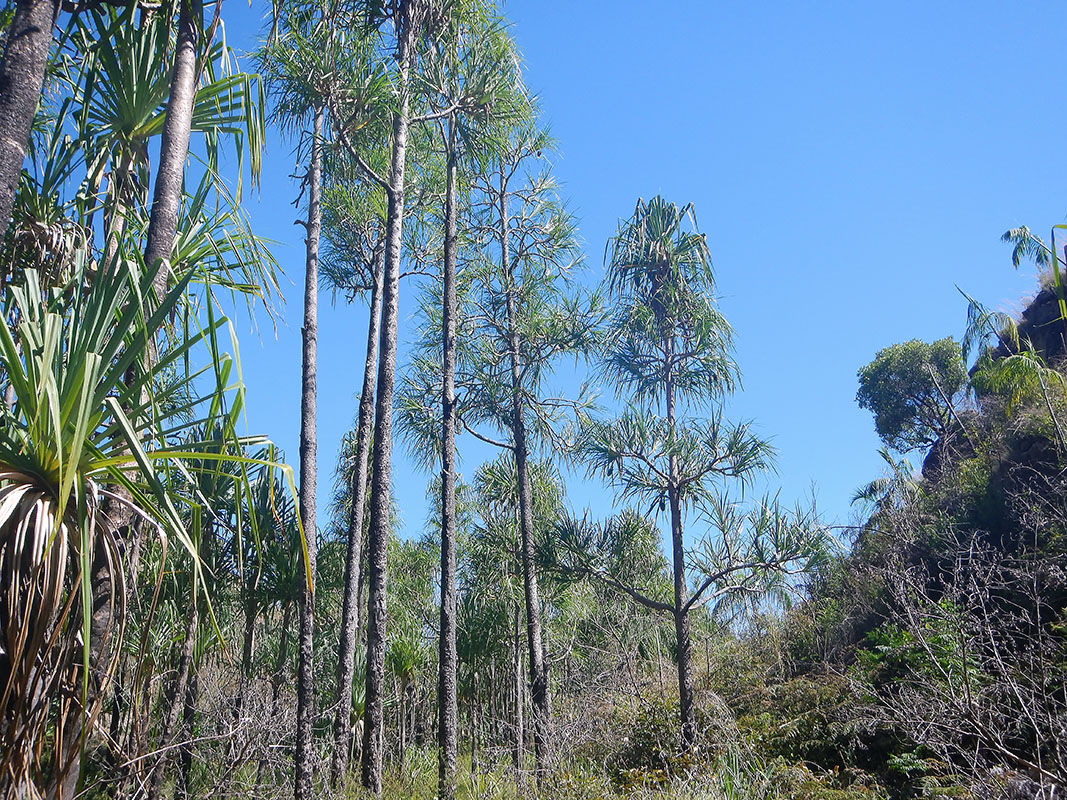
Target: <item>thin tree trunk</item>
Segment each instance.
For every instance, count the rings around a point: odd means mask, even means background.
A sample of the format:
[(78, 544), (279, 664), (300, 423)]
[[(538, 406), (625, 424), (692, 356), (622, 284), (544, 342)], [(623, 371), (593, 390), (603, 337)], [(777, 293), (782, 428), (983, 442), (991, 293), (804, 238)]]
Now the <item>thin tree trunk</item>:
[[(150, 269), (160, 260), (169, 257), (177, 230), (177, 215), (183, 191), (184, 170), (191, 132), (193, 106), (196, 92), (197, 45), (202, 24), (202, 0), (180, 0), (178, 30), (166, 112), (161, 137), (158, 169), (156, 173), (144, 258), (145, 265)], [(119, 239), (126, 223), (125, 216), (120, 210), (125, 205), (133, 168), (133, 153), (124, 152), (118, 171), (118, 181), (113, 181), (114, 207), (103, 263), (108, 266), (117, 251)], [(140, 569), (140, 553), (143, 543), (144, 525), (126, 510), (122, 509), (129, 535), (127, 550), (132, 554), (128, 564), (127, 601), (134, 595)], [(153, 292), (157, 303), (161, 303), (167, 294), (169, 269), (162, 266), (153, 278)], [(148, 343), (147, 359), (150, 365), (157, 361), (156, 342), (152, 338)]]
[(496, 678), (496, 659), (491, 657), (489, 664), (488, 709), (487, 720), (487, 733), (490, 744), (495, 747), (499, 741), (498, 732), (499, 716), (497, 712), (498, 696)]
[(397, 701), (397, 717), (396, 721), (398, 761), (402, 769), (404, 760), (405, 721), (404, 708), (404, 694), (401, 680), (398, 677), (396, 681)]
[(368, 565), (369, 579), (365, 713), (361, 773), (362, 785), (375, 795), (381, 795), (383, 756), (384, 688), (386, 604), (386, 552), (391, 510), (390, 493), (391, 473), (392, 421), (398, 318), (399, 275), (405, 195), (405, 170), (410, 108), (409, 75), (410, 32), (401, 31), (398, 58), (398, 80), (399, 106), (393, 117), (393, 143), (389, 177), (386, 250), (383, 280), (382, 317), (379, 353), (369, 531)]
[(550, 705), (546, 667), (544, 663), (538, 580), (534, 549), (532, 494), (528, 471), (528, 452), (522, 393), (521, 358), (517, 326), (517, 316), (512, 265), (510, 259), (506, 180), (501, 169), (500, 202), (500, 238), (502, 254), (502, 267), (507, 278), (506, 295), (510, 357), (512, 414), (511, 422), (519, 498), (521, 550), (526, 608), (535, 757), (538, 780), (542, 779), (546, 770), (550, 733)]
[(521, 636), (521, 613), (517, 603), (514, 612), (514, 724), (515, 728), (514, 735), (513, 757), (514, 765), (521, 780), (525, 762), (524, 701)]
[(247, 599), (245, 605), (245, 617), (239, 687), (232, 717), (234, 724), (238, 726), (244, 708), (250, 679), (252, 674), (252, 658), (255, 646), (255, 626), (258, 608), (256, 603), (251, 599)]
[(479, 772), (479, 758), (478, 754), (479, 736), (479, 721), (478, 686), (477, 673), (475, 673), (472, 681), (469, 704), (469, 712), (471, 747), (471, 775), (474, 776)]
[(60, 5), (54, 0), (17, 0), (11, 22), (7, 32), (7, 41), (0, 67), (0, 238), (5, 234), (10, 222), (13, 206), (35, 114), (42, 91), (53, 29)]
[[(670, 510), (673, 564), (674, 618), (676, 638), (682, 752), (689, 752), (694, 744), (696, 731), (694, 693), (692, 677), (690, 622), (686, 608), (687, 592), (685, 559), (679, 485), (679, 466), (675, 454), (669, 457), (669, 477), (668, 498)], [(675, 402), (672, 376), (668, 373), (665, 380), (666, 387), (666, 409), (668, 429), (673, 432), (675, 425)]]
[(348, 768), (352, 734), (351, 704), (355, 661), (355, 652), (361, 605), (363, 533), (366, 499), (368, 459), (374, 407), (374, 381), (377, 368), (378, 344), (381, 303), (382, 268), (375, 264), (369, 314), (368, 334), (363, 381), (357, 419), (355, 463), (351, 488), (352, 496), (345, 576), (345, 585), (339, 646), (337, 688), (338, 703), (334, 726), (335, 736), (331, 775), (331, 784), (335, 789)]
[(455, 462), (456, 411), (455, 394), (457, 293), (456, 284), (457, 242), (456, 179), (457, 169), (455, 123), (449, 120), (445, 216), (445, 238), (443, 280), (442, 357), (442, 381), (441, 564), (441, 592), (439, 648), (438, 699), (439, 718), (438, 733), (438, 799), (454, 800), (456, 794), (457, 718), (456, 525), (456, 485)]
[[(202, 24), (202, 0), (180, 0), (177, 40), (167, 108), (162, 129), (158, 170), (156, 176), (144, 259), (146, 267), (150, 269), (159, 261), (169, 258), (177, 229), (178, 213), (182, 194), (185, 163), (188, 151), (196, 89), (197, 45)], [(161, 267), (152, 284), (158, 302), (167, 292), (169, 267)]]
[(297, 680), (297, 707), (294, 796), (296, 800), (312, 800), (312, 720), (314, 713), (314, 669), (313, 646), (316, 561), (316, 496), (317, 470), (316, 411), (318, 254), (321, 225), (321, 208), (320, 203), (324, 112), (320, 106), (314, 113), (312, 151), (308, 175), (309, 185), (304, 303), (304, 324), (302, 330), (302, 382), (300, 452), (300, 482), (299, 509), (306, 539), (308, 580), (302, 587), (300, 609), (299, 664)]
[(196, 708), (199, 696), (199, 681), (197, 672), (194, 670), (187, 685), (184, 702), (182, 733), (182, 742), (178, 754), (178, 773), (175, 786), (175, 800), (187, 800), (193, 796), (190, 785), (193, 756), (193, 748), (192, 741), (194, 737)]

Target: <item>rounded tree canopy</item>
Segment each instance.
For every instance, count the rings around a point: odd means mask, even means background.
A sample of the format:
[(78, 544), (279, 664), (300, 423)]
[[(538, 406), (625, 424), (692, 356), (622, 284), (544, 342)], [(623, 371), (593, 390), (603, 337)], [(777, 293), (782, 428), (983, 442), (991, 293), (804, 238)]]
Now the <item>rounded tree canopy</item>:
[(931, 445), (950, 429), (953, 415), (953, 399), (964, 386), (967, 375), (958, 344), (950, 336), (931, 343), (915, 340), (890, 346), (879, 351), (873, 361), (859, 370), (857, 400), (860, 406), (874, 412), (876, 432), (886, 445), (902, 453)]

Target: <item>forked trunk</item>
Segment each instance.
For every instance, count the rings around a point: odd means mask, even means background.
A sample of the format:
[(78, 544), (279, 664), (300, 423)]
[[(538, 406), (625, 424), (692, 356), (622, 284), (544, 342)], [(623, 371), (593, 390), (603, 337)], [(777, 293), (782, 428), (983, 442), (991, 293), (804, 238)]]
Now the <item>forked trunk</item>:
[(369, 314), (368, 335), (362, 387), (357, 419), (355, 463), (351, 486), (352, 498), (349, 521), (341, 631), (339, 645), (337, 687), (338, 705), (336, 711), (334, 729), (335, 734), (333, 758), (331, 770), (331, 785), (336, 789), (348, 767), (352, 741), (352, 685), (354, 673), (356, 643), (361, 605), (363, 532), (366, 502), (367, 474), (374, 406), (374, 381), (377, 368), (378, 344), (381, 302), (382, 269), (375, 265)]

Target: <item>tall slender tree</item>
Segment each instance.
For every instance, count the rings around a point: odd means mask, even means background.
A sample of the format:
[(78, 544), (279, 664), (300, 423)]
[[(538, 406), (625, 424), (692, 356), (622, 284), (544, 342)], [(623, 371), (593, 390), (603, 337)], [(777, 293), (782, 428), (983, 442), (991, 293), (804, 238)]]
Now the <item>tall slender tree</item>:
[[(384, 245), (384, 217), (376, 212), (376, 202), (370, 210), (364, 202), (343, 202), (334, 203), (328, 216), (327, 231), (331, 264), (327, 271), (341, 273), (330, 279), (335, 285), (370, 282), (368, 330), (362, 382), (354, 439), (351, 443), (350, 461), (342, 472), (347, 476), (348, 512), (348, 535), (337, 674), (337, 703), (334, 726), (334, 748), (331, 766), (331, 784), (336, 787), (347, 770), (352, 737), (351, 707), (357, 633), (360, 617), (360, 595), (369, 457), (374, 405), (374, 383), (377, 364), (381, 310)], [(346, 189), (342, 190), (345, 201), (352, 201), (353, 195)]]
[[(521, 551), (529, 555), (523, 562), (531, 688), (534, 699), (535, 740), (539, 769), (546, 767), (549, 709), (534, 547), (534, 516), (531, 502), (523, 502), (522, 486), (528, 486), (529, 450), (552, 436), (565, 412), (581, 407), (589, 398), (545, 397), (544, 386), (555, 360), (565, 353), (581, 352), (591, 342), (598, 312), (566, 280), (576, 252), (572, 220), (560, 204), (552, 181), (545, 175), (532, 175), (527, 171), (536, 161), (535, 155), (549, 146), (548, 139), (530, 128), (512, 127), (508, 132), (513, 138), (492, 154), (492, 175), (474, 174), (473, 185), (477, 195), (471, 224), (472, 250), (468, 258), (461, 311), (456, 315), (464, 324), (457, 336), (456, 421), (459, 430), (507, 451), (525, 466), (518, 473)], [(425, 411), (443, 386), (439, 355), (441, 326), (440, 302), (429, 296), (422, 308), (427, 323), (399, 404), (406, 428), (417, 451), (428, 463), (438, 458), (442, 438)], [(512, 214), (507, 203), (514, 199), (520, 208)], [(499, 181), (502, 169), (505, 176), (502, 191)], [(531, 417), (533, 430), (528, 430), (527, 416)]]
[(306, 532), (305, 554), (310, 576), (300, 595), (294, 796), (299, 800), (309, 800), (313, 796), (312, 721), (315, 710), (314, 659), (316, 547), (317, 430), (316, 425), (317, 355), (317, 305), (319, 274), (319, 251), (322, 221), (321, 201), (326, 130), (326, 83), (331, 72), (336, 45), (328, 8), (314, 2), (275, 9), (280, 18), (274, 38), (259, 55), (277, 102), (274, 113), (279, 121), (309, 138), (309, 152), (302, 193), (307, 192), (306, 240), (302, 337), (299, 515)]
[[(308, 202), (304, 304), (304, 320), (302, 329), (301, 419), (300, 436), (300, 515), (307, 533), (306, 558), (310, 576), (316, 575), (316, 532), (317, 440), (316, 425), (318, 256), (321, 221), (322, 154), (324, 131), (324, 111), (321, 105), (314, 108), (310, 159), (307, 178)], [(300, 611), (299, 662), (297, 685), (297, 730), (295, 800), (309, 800), (313, 797), (312, 744), (312, 719), (314, 715), (314, 624), (315, 592), (314, 583), (309, 581), (302, 591)]]
[(524, 99), (514, 91), (519, 79), (514, 67), (517, 62), (511, 42), (495, 20), (487, 18), (475, 2), (458, 14), (454, 11), (439, 41), (425, 81), (437, 89), (429, 103), (446, 114), (441, 122), (445, 177), (443, 210), (444, 234), (441, 279), (441, 480), (441, 592), (438, 675), (438, 798), (452, 800), (456, 792), (456, 763), (458, 754), (456, 555), (456, 454), (457, 412), (455, 378), (457, 359), (457, 300), (458, 230), (461, 147), (466, 161), (486, 163), (493, 144), (493, 127), (513, 115), (517, 103)]
[[(394, 82), (388, 165), (385, 176), (378, 172), (345, 134), (340, 137), (367, 178), (382, 187), (387, 198), (385, 258), (382, 279), (382, 309), (373, 439), (368, 546), (368, 588), (366, 692), (361, 771), (362, 785), (376, 795), (381, 793), (383, 753), (386, 599), (386, 549), (391, 509), (390, 486), (391, 477), (392, 411), (395, 377), (399, 306), (399, 285), (407, 179), (407, 152), (411, 125), (419, 120), (437, 118), (439, 114), (420, 116), (412, 113), (411, 73), (419, 44), (438, 30), (447, 5), (437, 0), (391, 0), (385, 3), (368, 3), (360, 11), (365, 28), (372, 31), (388, 23), (391, 27), (393, 45), (390, 59)], [(345, 102), (351, 102), (351, 92), (332, 97), (334, 116), (348, 124), (354, 116), (339, 109)]]
[[(484, 320), (491, 335), (496, 335), (500, 361), (492, 368), (506, 404), (493, 412), (504, 425), (515, 464), (518, 493), (520, 548), (525, 598), (528, 663), (532, 707), (535, 757), (539, 780), (545, 774), (550, 744), (551, 708), (548, 677), (544, 654), (540, 591), (535, 553), (533, 499), (529, 467), (531, 446), (553, 429), (546, 418), (569, 406), (564, 398), (540, 399), (541, 384), (552, 361), (560, 355), (586, 350), (596, 326), (596, 301), (591, 307), (561, 291), (560, 280), (570, 267), (574, 252), (573, 224), (555, 196), (554, 186), (545, 175), (530, 175), (528, 161), (539, 157), (551, 142), (538, 130), (521, 126), (515, 129), (497, 161), (495, 173), (483, 186), (487, 209), (485, 233), (498, 250), (499, 262), (487, 275), (493, 296), (490, 305), (500, 313), (496, 320)], [(581, 397), (571, 407), (577, 409), (589, 400)], [(531, 415), (536, 428), (530, 432)], [(518, 210), (510, 204), (517, 199)]]
[(457, 295), (456, 286), (457, 238), (456, 182), (457, 178), (456, 125), (454, 117), (448, 117), (446, 146), (445, 242), (442, 282), (442, 365), (441, 422), (442, 455), (441, 460), (441, 549), (440, 558), (441, 580), (438, 679), (438, 797), (442, 800), (454, 800), (456, 788), (457, 730), (458, 708), (457, 704), (456, 595), (456, 470), (455, 465), (456, 403), (455, 392)]
[[(690, 420), (684, 412), (715, 403), (736, 386), (738, 370), (731, 354), (731, 328), (716, 306), (710, 256), (704, 236), (696, 230), (692, 209), (659, 198), (641, 202), (608, 245), (605, 287), (614, 307), (602, 346), (603, 370), (627, 405), (618, 419), (585, 421), (579, 434), (576, 451), (593, 472), (616, 486), (622, 496), (648, 503), (650, 513), (668, 515), (673, 601), (659, 600), (585, 558), (582, 567), (649, 608), (671, 614), (674, 621), (682, 749), (691, 750), (696, 736), (690, 612), (710, 600), (753, 595), (800, 568), (820, 547), (819, 530), (780, 512), (775, 502), (769, 500), (748, 513), (714, 490), (713, 482), (730, 478), (744, 485), (770, 464), (771, 448), (744, 424), (732, 425), (722, 419), (721, 410), (708, 420)], [(685, 513), (701, 506), (718, 536), (709, 537), (701, 553), (702, 582), (692, 592), (688, 582)], [(608, 525), (605, 532), (570, 537), (579, 553), (602, 549), (606, 541), (617, 551), (620, 540), (643, 530), (628, 517)]]

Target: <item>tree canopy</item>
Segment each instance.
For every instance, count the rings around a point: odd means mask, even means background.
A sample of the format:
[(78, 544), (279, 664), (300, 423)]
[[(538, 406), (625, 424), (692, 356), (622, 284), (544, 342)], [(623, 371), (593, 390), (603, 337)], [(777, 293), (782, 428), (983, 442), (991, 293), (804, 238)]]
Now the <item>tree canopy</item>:
[(858, 404), (874, 414), (877, 433), (886, 445), (902, 453), (931, 445), (950, 430), (954, 421), (954, 404), (966, 381), (967, 375), (957, 342), (950, 336), (927, 344), (917, 339), (880, 349), (872, 361), (858, 372), (860, 387), (856, 395)]

